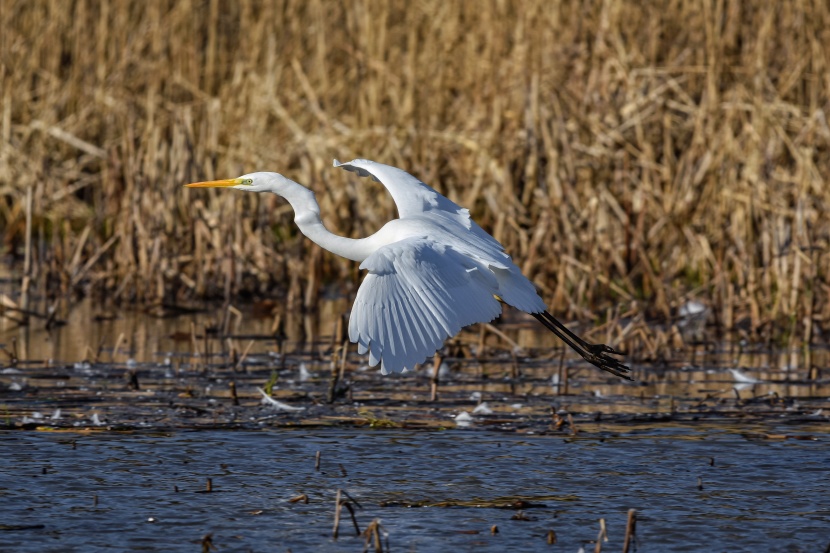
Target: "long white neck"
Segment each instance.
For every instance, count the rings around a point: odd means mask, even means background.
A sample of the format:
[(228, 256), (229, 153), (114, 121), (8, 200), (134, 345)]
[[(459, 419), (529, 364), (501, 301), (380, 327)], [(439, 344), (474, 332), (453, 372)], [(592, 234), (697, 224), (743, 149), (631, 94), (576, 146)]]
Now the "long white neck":
[(335, 254), (351, 260), (362, 262), (375, 250), (370, 238), (358, 239), (352, 239), (334, 234), (325, 228), (320, 216), (320, 208), (313, 192), (307, 188), (279, 174), (275, 174), (275, 178), (272, 182), (271, 191), (287, 200), (292, 207), (295, 213), (294, 221), (305, 236), (323, 248)]

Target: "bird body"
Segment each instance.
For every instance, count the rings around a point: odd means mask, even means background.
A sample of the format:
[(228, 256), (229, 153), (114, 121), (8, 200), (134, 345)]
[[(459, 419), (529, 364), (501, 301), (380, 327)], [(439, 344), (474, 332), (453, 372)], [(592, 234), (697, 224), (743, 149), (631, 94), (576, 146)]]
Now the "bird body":
[(333, 162), (335, 166), (372, 178), (386, 187), (396, 204), (400, 215), (367, 238), (353, 239), (332, 234), (321, 222), (319, 206), (311, 190), (277, 173), (259, 172), (232, 179), (189, 184), (188, 187), (226, 187), (255, 192), (273, 192), (288, 200), (295, 212), (295, 222), (303, 234), (323, 248), (335, 254), (361, 263), (359, 268), (369, 271), (358, 291), (349, 321), (349, 339), (358, 344), (359, 354), (368, 353), (370, 366), (380, 364), (382, 373), (405, 371), (422, 362), (465, 326), (479, 322), (488, 322), (500, 315), (502, 302), (531, 314), (590, 362), (615, 375), (627, 378), (628, 368), (606, 354), (616, 352), (608, 346), (590, 344), (575, 335), (546, 311), (546, 306), (533, 285), (513, 262), (500, 243), (478, 226), (469, 216), (469, 212), (406, 172), (396, 168), (367, 160), (359, 159), (347, 163)]

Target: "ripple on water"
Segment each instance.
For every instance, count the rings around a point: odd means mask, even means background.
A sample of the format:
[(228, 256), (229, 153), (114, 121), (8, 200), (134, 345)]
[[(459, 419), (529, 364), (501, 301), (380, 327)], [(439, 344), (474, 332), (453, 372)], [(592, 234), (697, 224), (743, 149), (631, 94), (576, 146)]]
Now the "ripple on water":
[[(346, 510), (337, 542), (331, 539), (335, 492), (341, 488), (363, 507), (355, 512), (361, 529), (378, 517), (394, 550), (441, 551), (453, 548), (480, 551), (532, 550), (544, 547), (549, 530), (557, 532), (557, 551), (576, 551), (597, 537), (600, 517), (607, 521), (610, 550), (621, 548), (628, 508), (638, 509), (637, 539), (640, 551), (699, 551), (820, 550), (828, 545), (828, 479), (816, 477), (827, 471), (826, 435), (815, 441), (767, 441), (746, 439), (735, 433), (694, 429), (628, 434), (574, 440), (548, 436), (530, 437), (479, 431), (409, 432), (397, 430), (273, 430), (261, 432), (235, 431), (177, 432), (163, 435), (106, 433), (86, 435), (7, 432), (0, 435), (0, 551), (194, 551), (207, 533), (220, 551), (276, 550), (353, 551), (362, 549), (362, 538), (356, 538)], [(502, 508), (519, 499), (533, 506), (523, 510), (524, 520), (514, 520), (515, 510)], [(299, 494), (307, 494), (310, 503), (288, 501)], [(315, 452), (322, 451), (320, 471), (314, 470)], [(208, 478), (214, 491), (205, 493)]]

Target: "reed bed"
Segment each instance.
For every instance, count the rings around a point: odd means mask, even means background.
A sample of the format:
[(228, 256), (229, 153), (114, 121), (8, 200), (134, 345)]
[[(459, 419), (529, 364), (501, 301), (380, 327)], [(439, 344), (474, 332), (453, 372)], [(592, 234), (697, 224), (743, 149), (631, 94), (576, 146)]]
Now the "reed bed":
[(828, 270), (830, 142), (827, 110), (830, 93), (830, 10), (825, 2), (700, 1), (600, 2), (508, 2), (253, 0), (106, 1), (6, 0), (0, 2), (0, 220), (5, 256), (20, 262), (31, 255), (26, 271), (34, 289), (50, 299), (95, 292), (116, 301), (152, 305), (180, 303), (198, 298), (273, 297), (288, 309), (313, 306), (321, 290), (351, 293), (360, 279), (356, 264), (329, 255), (297, 234), (290, 209), (275, 197), (180, 188), (189, 181), (236, 176), (254, 170), (276, 170), (316, 190), (327, 226), (347, 236), (366, 236), (396, 214), (393, 204), (377, 185), (331, 168), (331, 160), (365, 157), (405, 168), (461, 204), (509, 250), (555, 311), (564, 317), (603, 322), (618, 341), (652, 343), (647, 320), (670, 320), (690, 298), (706, 303), (719, 329), (782, 342), (817, 341), (830, 318)]

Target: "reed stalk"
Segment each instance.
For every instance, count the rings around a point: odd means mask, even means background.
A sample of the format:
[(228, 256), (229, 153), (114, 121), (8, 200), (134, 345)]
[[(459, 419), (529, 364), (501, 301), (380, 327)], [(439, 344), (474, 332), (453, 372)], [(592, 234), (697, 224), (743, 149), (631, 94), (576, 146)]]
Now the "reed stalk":
[[(358, 273), (354, 264), (322, 252), (296, 232), (290, 209), (276, 197), (180, 188), (188, 181), (275, 169), (315, 190), (328, 227), (350, 237), (367, 236), (396, 214), (391, 199), (374, 184), (330, 167), (332, 158), (366, 157), (405, 168), (459, 203), (503, 243), (559, 316), (601, 323), (615, 304), (630, 315), (604, 329), (630, 349), (656, 356), (672, 342), (639, 325), (643, 321), (671, 317), (691, 297), (708, 305), (718, 326), (788, 343), (826, 334), (830, 313), (830, 186), (830, 130), (826, 114), (830, 99), (830, 9), (824, 2), (548, 2), (353, 1), (334, 4), (320, 0), (210, 2), (210, 10), (193, 1), (10, 0), (0, 10), (0, 227), (5, 256), (24, 261), (47, 295), (99, 293), (117, 301), (156, 304), (235, 296), (286, 296), (288, 308), (314, 305), (321, 287), (333, 286), (353, 294)], [(27, 209), (26, 190), (32, 190), (32, 209)]]

